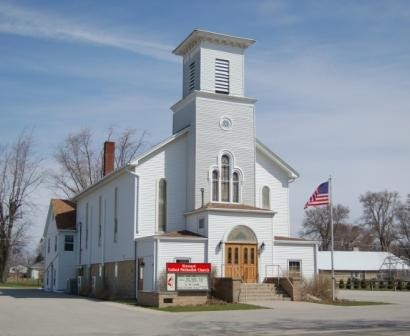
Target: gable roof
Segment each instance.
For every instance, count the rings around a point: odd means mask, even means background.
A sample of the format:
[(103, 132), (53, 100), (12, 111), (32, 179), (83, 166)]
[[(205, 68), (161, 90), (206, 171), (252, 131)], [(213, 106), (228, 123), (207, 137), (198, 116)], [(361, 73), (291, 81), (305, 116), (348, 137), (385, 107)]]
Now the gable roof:
[(258, 139), (256, 139), (256, 149), (258, 149), (270, 159), (277, 164), (287, 173), (289, 178), (294, 179), (298, 178), (300, 176), (298, 172), (288, 164), (276, 154), (272, 151)]
[(74, 203), (69, 200), (63, 199), (51, 199), (51, 206), (55, 220), (56, 224), (58, 230), (76, 230), (76, 207), (75, 203)]
[(99, 180), (81, 192), (74, 196), (72, 200), (76, 201), (82, 196), (89, 192), (98, 186), (102, 185), (125, 172), (129, 170), (130, 167), (135, 167), (139, 165), (142, 161), (167, 145), (178, 139), (189, 131), (189, 126), (172, 135), (156, 145), (153, 146), (145, 152), (133, 160), (125, 166), (121, 168), (117, 169), (103, 177)]
[[(403, 260), (388, 252), (368, 251), (334, 251), (334, 269), (337, 271), (372, 271), (387, 270), (389, 266), (393, 269), (398, 269), (409, 270), (410, 266)], [(318, 251), (318, 270), (331, 270), (331, 251)]]

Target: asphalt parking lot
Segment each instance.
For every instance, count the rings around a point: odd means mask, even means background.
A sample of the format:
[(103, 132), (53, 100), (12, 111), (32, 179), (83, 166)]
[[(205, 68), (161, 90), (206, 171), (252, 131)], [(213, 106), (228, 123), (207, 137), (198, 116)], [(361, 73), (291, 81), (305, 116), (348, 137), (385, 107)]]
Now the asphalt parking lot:
[(105, 302), (60, 294), (48, 293), (31, 289), (0, 289), (0, 335), (147, 335), (325, 335), (410, 335), (410, 293), (351, 291), (341, 291), (338, 296), (352, 299), (382, 301), (392, 303), (388, 305), (350, 307), (341, 307), (299, 302), (260, 302), (271, 309), (261, 310), (211, 312), (181, 313), (168, 313), (111, 302)]

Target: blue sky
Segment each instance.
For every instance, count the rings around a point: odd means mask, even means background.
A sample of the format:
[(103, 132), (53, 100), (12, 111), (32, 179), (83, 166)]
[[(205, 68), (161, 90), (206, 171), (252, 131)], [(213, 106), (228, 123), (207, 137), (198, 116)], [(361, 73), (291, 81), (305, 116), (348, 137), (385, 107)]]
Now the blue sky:
[[(318, 184), (332, 174), (334, 181), (334, 200), (351, 208), (351, 222), (357, 221), (362, 213), (357, 197), (368, 190), (397, 190), (403, 195), (410, 193), (410, 2), (404, 1), (122, 1), (0, 1), (0, 139), (2, 143), (10, 141), (25, 127), (34, 127), (36, 142), (47, 166), (54, 165), (50, 157), (56, 145), (65, 135), (82, 127), (89, 127), (100, 137), (109, 126), (132, 127), (150, 132), (150, 143), (157, 143), (171, 133), (171, 106), (181, 98), (181, 59), (171, 54), (172, 49), (195, 28), (253, 38), (258, 42), (247, 51), (246, 74), (246, 95), (258, 99), (256, 110), (257, 136), (302, 174), (291, 187), (291, 211), (292, 231), (297, 234), (303, 217), (303, 205)], [(34, 217), (33, 235), (36, 240), (41, 236), (50, 192), (44, 188), (38, 191), (39, 208)]]

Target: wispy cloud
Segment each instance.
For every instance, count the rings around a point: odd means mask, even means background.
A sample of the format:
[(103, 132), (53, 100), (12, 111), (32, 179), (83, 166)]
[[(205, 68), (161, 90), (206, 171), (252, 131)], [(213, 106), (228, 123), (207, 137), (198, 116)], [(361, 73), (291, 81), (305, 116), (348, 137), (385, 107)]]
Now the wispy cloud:
[(108, 32), (106, 28), (102, 29), (85, 25), (62, 17), (58, 15), (15, 6), (10, 4), (0, 3), (0, 32), (3, 33), (32, 37), (91, 44), (116, 48), (129, 51), (138, 54), (165, 61), (177, 61), (171, 54), (172, 47), (161, 42), (149, 41), (143, 38), (131, 38)]

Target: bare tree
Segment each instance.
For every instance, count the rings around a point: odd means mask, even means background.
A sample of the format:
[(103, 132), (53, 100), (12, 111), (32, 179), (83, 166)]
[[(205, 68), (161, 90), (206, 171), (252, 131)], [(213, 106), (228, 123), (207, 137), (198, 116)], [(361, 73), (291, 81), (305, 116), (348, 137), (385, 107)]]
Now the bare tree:
[[(65, 196), (69, 198), (85, 189), (102, 178), (102, 160), (103, 154), (102, 150), (103, 146), (99, 144), (95, 145), (94, 136), (89, 129), (83, 129), (75, 133), (68, 135), (64, 140), (57, 148), (54, 157), (59, 167), (58, 171), (51, 173), (53, 185), (56, 189), (62, 192)], [(127, 129), (120, 133), (118, 137), (113, 136), (114, 132), (112, 128), (108, 132), (106, 139), (111, 141), (112, 140), (116, 142), (115, 165), (116, 169), (124, 166), (132, 160), (139, 153), (145, 148), (146, 144), (145, 139), (148, 136), (146, 131), (139, 133), (134, 129)]]
[(397, 212), (398, 228), (399, 232), (398, 247), (398, 252), (400, 256), (404, 256), (408, 260), (410, 260), (410, 194), (408, 194), (406, 203), (400, 205)]
[(371, 232), (365, 228), (358, 225), (347, 224), (341, 223), (335, 224), (335, 249), (340, 250), (351, 250), (354, 248), (358, 248), (362, 250), (374, 250), (374, 238)]
[[(329, 250), (331, 243), (331, 236), (330, 213), (329, 205), (324, 207), (317, 207), (309, 209), (305, 212), (305, 217), (302, 226), (302, 236), (318, 240), (321, 244), (321, 250)], [(338, 225), (343, 223), (348, 217), (349, 213), (349, 208), (339, 204), (332, 207), (334, 223), (334, 236), (336, 237)]]
[(8, 273), (7, 269), (9, 258), (11, 254), (17, 254), (24, 247), (26, 230), (29, 223), (23, 212), (31, 208), (30, 196), (42, 182), (42, 173), (40, 165), (40, 161), (35, 155), (33, 151), (33, 140), (32, 133), (24, 131), (19, 136), (15, 142), (9, 145), (3, 146), (0, 150), (0, 282), (4, 282)]
[(400, 203), (399, 200), (399, 194), (396, 192), (388, 192), (387, 190), (380, 192), (368, 192), (365, 194), (360, 196), (359, 199), (362, 204), (363, 210), (363, 214), (362, 218), (364, 226), (369, 228), (374, 234), (380, 245), (380, 246), (383, 251), (389, 251), (392, 243), (396, 240), (397, 236), (395, 225), (395, 220)]

